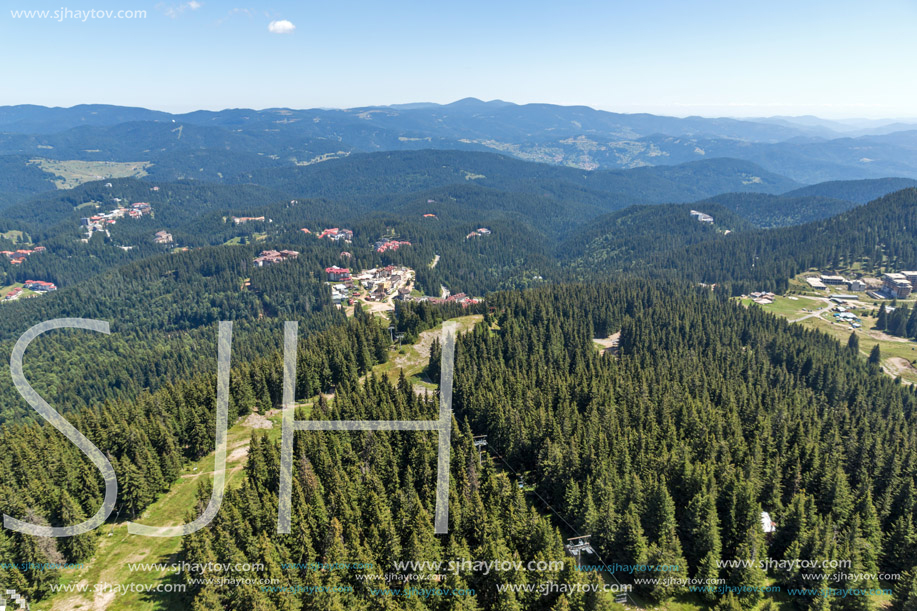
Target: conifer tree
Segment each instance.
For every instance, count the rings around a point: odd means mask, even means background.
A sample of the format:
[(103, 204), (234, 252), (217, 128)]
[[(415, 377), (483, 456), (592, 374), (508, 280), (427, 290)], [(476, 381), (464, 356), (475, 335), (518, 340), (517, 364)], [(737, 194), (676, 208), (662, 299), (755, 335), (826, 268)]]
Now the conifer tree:
[(861, 536), (858, 542), (859, 555), (866, 572), (879, 573), (879, 562), (882, 555), (882, 531), (878, 515), (872, 501), (872, 495), (867, 487), (865, 491), (859, 494), (860, 500), (856, 508)]
[[(81, 563), (89, 561), (96, 549), (98, 539), (95, 531), (90, 532), (75, 536), (61, 538), (58, 547), (68, 562), (73, 563)], [(86, 518), (82, 510), (65, 489), (61, 492), (57, 520), (61, 525), (70, 526), (83, 522)]]
[(884, 553), (882, 564), (882, 570), (892, 573), (901, 573), (910, 569), (917, 554), (917, 534), (914, 527), (912, 515), (902, 515), (893, 523), (883, 548)]
[(622, 517), (615, 535), (613, 552), (610, 561), (623, 565), (641, 565), (646, 564), (647, 544), (640, 521), (634, 506), (630, 506)]
[(685, 588), (675, 584), (673, 579), (681, 576), (677, 574), (687, 570), (687, 562), (683, 556), (680, 542), (676, 533), (677, 528), (674, 504), (664, 483), (658, 482), (649, 496), (646, 514), (647, 530), (647, 538), (650, 544), (647, 550), (647, 561), (649, 565), (665, 566), (667, 570), (647, 576), (659, 578), (648, 594), (657, 601), (664, 601)]
[(885, 303), (881, 303), (878, 313), (877, 318), (876, 328), (881, 331), (885, 331), (887, 327), (888, 321), (888, 316), (886, 308)]
[(895, 584), (893, 597), (891, 607), (891, 611), (917, 611), (917, 563), (913, 567), (901, 574), (901, 579)]
[(877, 343), (872, 349), (868, 358), (868, 362), (873, 365), (879, 365), (881, 358), (881, 353), (880, 348)]
[(728, 582), (731, 586), (744, 588), (737, 596), (744, 606), (752, 607), (760, 600), (761, 594), (757, 589), (764, 585), (766, 576), (765, 572), (760, 563), (766, 556), (765, 547), (759, 524), (748, 528), (745, 536), (737, 549), (735, 559), (741, 561), (741, 565), (735, 568), (730, 572)]

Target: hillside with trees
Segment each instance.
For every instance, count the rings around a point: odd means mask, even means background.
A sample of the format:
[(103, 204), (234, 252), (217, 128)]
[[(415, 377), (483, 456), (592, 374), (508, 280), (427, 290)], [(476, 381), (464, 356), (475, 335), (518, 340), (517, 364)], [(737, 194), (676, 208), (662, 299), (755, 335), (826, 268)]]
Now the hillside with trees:
[[(449, 535), (432, 535), (435, 441), (429, 433), (296, 433), (294, 449), (293, 534), (276, 536), (278, 443), (256, 433), (242, 484), (228, 492), (216, 521), (182, 541), (181, 560), (190, 563), (237, 559), (264, 565), (252, 577), (277, 580), (277, 589), (194, 584), (190, 571), (179, 576), (190, 588), (184, 603), (195, 609), (230, 607), (277, 609), (386, 608), (386, 597), (357, 570), (311, 571), (309, 562), (372, 563), (372, 573), (397, 572), (396, 560), (441, 561), (464, 559), (564, 559), (563, 538), (590, 534), (597, 564), (682, 566), (685, 576), (743, 588), (727, 597), (645, 579), (652, 573), (617, 573), (614, 579), (634, 585), (633, 598), (647, 604), (675, 601), (696, 605), (750, 608), (769, 598), (799, 610), (828, 601), (817, 596), (763, 594), (756, 589), (770, 583), (782, 588), (872, 588), (880, 583), (846, 578), (845, 574), (914, 571), (915, 410), (917, 395), (827, 336), (741, 306), (708, 290), (632, 279), (616, 284), (563, 285), (492, 295), (484, 321), (457, 342)], [(320, 398), (300, 419), (425, 419), (436, 413), (436, 400), (417, 395), (403, 379), (394, 385), (374, 376), (357, 379), (379, 357), (360, 358), (358, 346), (381, 341), (370, 320), (360, 315), (346, 328), (302, 342), (297, 399), (306, 399), (334, 384), (334, 399)], [(450, 572), (436, 587), (475, 592), (452, 599), (413, 600), (410, 608), (550, 609), (606, 609), (612, 601), (604, 595), (506, 593), (506, 586), (524, 586), (531, 579), (594, 583), (602, 572), (573, 572), (543, 574)], [(237, 414), (278, 404), (279, 357), (272, 357), (243, 374), (233, 393)], [(850, 569), (815, 583), (798, 569), (729, 569), (722, 562), (765, 558), (850, 559)], [(191, 386), (161, 391), (140, 403), (148, 410), (187, 401)], [(618, 354), (597, 351), (593, 338), (621, 331)], [(39, 595), (51, 576), (21, 575), (18, 581)], [(766, 510), (780, 527), (771, 537), (761, 531), (760, 513)], [(484, 434), (488, 444), (480, 461), (471, 436)], [(205, 485), (189, 518), (199, 513), (210, 493)], [(896, 588), (896, 605), (907, 602), (908, 586)], [(438, 369), (440, 349), (434, 345), (429, 369)], [(854, 608), (870, 608), (869, 597), (855, 597)], [(55, 501), (43, 506), (37, 496), (33, 504), (48, 514)], [(91, 486), (80, 511), (91, 510)], [(328, 362), (329, 378), (313, 378)], [(124, 508), (134, 513), (147, 496)], [(31, 548), (31, 559), (51, 553)], [(335, 371), (334, 362), (357, 365)], [(408, 586), (398, 580), (380, 589)], [(14, 427), (11, 443), (23, 435)], [(14, 536), (7, 545), (25, 545)]]

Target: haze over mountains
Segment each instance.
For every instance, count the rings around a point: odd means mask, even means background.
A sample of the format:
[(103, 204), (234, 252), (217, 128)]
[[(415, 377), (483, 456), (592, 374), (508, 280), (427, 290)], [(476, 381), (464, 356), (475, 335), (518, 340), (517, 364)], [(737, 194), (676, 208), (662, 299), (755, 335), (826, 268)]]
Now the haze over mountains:
[(221, 180), (245, 170), (316, 162), (353, 153), (387, 150), (447, 149), (498, 152), (525, 160), (589, 169), (616, 169), (677, 164), (718, 157), (748, 160), (768, 171), (804, 184), (828, 181), (897, 176), (917, 179), (917, 123), (882, 121), (840, 122), (808, 117), (776, 117), (760, 119), (684, 118), (605, 112), (582, 106), (524, 105), (468, 98), (444, 105), (425, 103), (345, 109), (234, 109), (173, 114), (145, 109), (99, 105), (53, 108), (27, 105), (0, 107), (0, 155), (68, 159), (153, 162), (153, 173), (173, 172), (170, 177)]

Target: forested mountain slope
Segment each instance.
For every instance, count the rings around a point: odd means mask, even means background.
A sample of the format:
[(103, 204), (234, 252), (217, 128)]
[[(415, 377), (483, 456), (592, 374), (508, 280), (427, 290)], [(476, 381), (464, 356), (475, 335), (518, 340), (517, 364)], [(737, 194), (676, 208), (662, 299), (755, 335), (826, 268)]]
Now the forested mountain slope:
[[(66, 409), (94, 405), (107, 399), (136, 397), (143, 390), (188, 377), (210, 367), (201, 360), (217, 353), (211, 326), (222, 320), (234, 320), (239, 344), (234, 353), (248, 360), (279, 346), (278, 320), (299, 320), (304, 332), (339, 324), (345, 316), (331, 305), (327, 289), (315, 273), (339, 260), (337, 254), (302, 253), (299, 259), (274, 268), (256, 268), (252, 262), (257, 251), (253, 247), (235, 246), (161, 255), (117, 267), (86, 281), (41, 297), (0, 304), (0, 350), (10, 353), (13, 343), (31, 326), (47, 320), (76, 317), (109, 321), (112, 334), (106, 335), (81, 331), (51, 333), (37, 339), (30, 349), (25, 369), (36, 387), (43, 387), (47, 400)], [(8, 367), (0, 370), (0, 421), (35, 416), (13, 388)], [(78, 346), (84, 359), (71, 352)]]
[[(276, 537), (278, 444), (258, 436), (252, 443), (243, 486), (228, 493), (216, 521), (184, 540), (180, 560), (191, 563), (234, 557), (265, 565), (251, 576), (275, 579), (288, 591), (192, 583), (186, 603), (201, 609), (246, 604), (248, 608), (383, 609), (386, 603), (356, 571), (312, 571), (308, 562), (372, 562), (374, 573), (394, 572), (396, 560), (445, 561), (466, 558), (562, 559), (561, 537), (589, 532), (598, 562), (624, 565), (679, 564), (694, 579), (721, 579), (738, 594), (689, 594), (677, 584), (635, 582), (652, 574), (618, 572), (647, 604), (671, 599), (752, 607), (764, 597), (757, 589), (769, 578), (785, 592), (794, 587), (870, 588), (879, 585), (871, 579), (852, 581), (846, 574), (909, 570), (917, 553), (914, 548), (915, 391), (893, 381), (826, 336), (740, 306), (708, 290), (631, 279), (619, 284), (563, 285), (492, 295), (484, 322), (458, 341), (454, 401), (456, 425), (450, 483), (450, 530), (445, 537), (431, 535), (436, 444), (431, 433), (296, 433), (292, 537)], [(605, 609), (608, 599), (559, 593), (498, 593), (501, 586), (545, 579), (569, 583), (598, 577), (596, 573), (561, 573), (535, 576), (513, 571), (487, 574), (455, 571), (437, 587), (475, 590), (459, 599), (467, 609)], [(374, 377), (358, 383), (359, 367), (339, 374), (334, 401), (318, 400), (311, 419), (424, 419), (437, 412), (435, 403), (418, 397), (404, 381), (393, 387)], [(850, 570), (812, 584), (798, 569), (717, 569), (721, 560), (754, 560), (765, 556), (775, 559), (851, 560)], [(278, 359), (251, 369), (234, 395), (239, 412), (276, 401)], [(296, 397), (307, 399), (322, 387), (315, 376), (329, 343), (316, 336), (299, 356), (306, 373)], [(619, 356), (597, 351), (592, 339), (621, 330)], [(358, 316), (342, 349), (351, 350), (369, 330)], [(781, 527), (771, 539), (760, 533), (760, 511), (768, 511)], [(818, 596), (776, 596), (792, 608), (807, 609)], [(411, 609), (438, 609), (457, 600), (412, 600)], [(488, 436), (485, 459), (479, 464), (470, 435)], [(437, 371), (439, 352), (434, 346), (430, 371)], [(159, 392), (147, 409), (160, 405), (167, 395)], [(291, 590), (322, 586), (339, 591)], [(517, 488), (520, 476), (532, 492)], [(280, 569), (292, 561), (303, 569)]]
[(487, 153), (424, 150), (360, 155), (303, 167), (265, 169), (245, 173), (234, 179), (277, 189), (298, 197), (367, 198), (393, 192), (417, 191), (452, 184), (474, 181), (479, 184), (505, 190), (551, 193), (555, 189), (593, 191), (608, 197), (610, 202), (605, 209), (616, 209), (628, 204), (691, 201), (722, 192), (740, 190), (777, 193), (794, 187), (794, 182), (737, 159), (714, 159), (673, 166), (614, 171), (588, 171), (520, 161), (505, 156)]
[[(913, 556), (914, 407), (917, 396), (827, 337), (732, 304), (723, 292), (690, 287), (697, 282), (722, 285), (731, 293), (780, 287), (799, 271), (859, 263), (866, 269), (917, 267), (917, 188), (900, 191), (825, 220), (763, 231), (718, 201), (633, 206), (605, 214), (598, 203), (620, 189), (660, 194), (699, 173), (717, 181), (746, 166), (723, 162), (657, 170), (595, 173), (526, 164), (528, 174), (513, 182), (511, 167), (520, 162), (494, 155), (411, 153), (418, 170), (382, 193), (390, 167), (377, 155), (349, 158), (367, 182), (342, 186), (343, 173), (305, 174), (329, 199), (302, 199), (279, 188), (117, 180), (58, 193), (44, 210), (15, 205), (5, 222), (28, 228), (30, 238), (55, 248), (18, 269), (0, 260), (5, 279), (41, 272), (62, 282), (58, 293), (1, 305), (0, 348), (7, 349), (28, 326), (50, 318), (77, 316), (111, 321), (111, 336), (62, 331), (40, 338), (30, 350), (25, 374), (112, 458), (122, 483), (121, 518), (136, 515), (174, 482), (180, 464), (210, 452), (215, 322), (235, 320), (233, 416), (278, 407), (280, 321), (299, 320), (304, 334), (299, 399), (335, 393), (316, 402), (310, 417), (336, 419), (425, 418), (437, 408), (405, 382), (394, 387), (364, 373), (390, 356), (387, 327), (358, 312), (349, 323), (329, 302), (323, 269), (341, 262), (344, 248), (354, 269), (400, 263), (415, 268), (420, 289), (434, 294), (441, 286), (488, 297), (479, 307), (486, 321), (458, 343), (452, 468), (453, 534), (444, 539), (431, 535), (435, 442), (420, 434), (298, 434), (294, 521), (303, 525), (295, 538), (275, 537), (277, 444), (261, 436), (252, 442), (244, 484), (229, 493), (212, 527), (184, 540), (181, 558), (189, 562), (240, 556), (265, 562), (265, 574), (288, 586), (349, 586), (354, 594), (296, 598), (256, 588), (192, 587), (186, 602), (202, 610), (243, 604), (274, 608), (349, 608), (373, 596), (357, 576), (276, 569), (281, 564), (331, 558), (367, 562), (393, 570), (392, 560), (443, 560), (466, 557), (563, 558), (562, 537), (589, 532), (603, 561), (624, 564), (680, 563), (692, 575), (745, 587), (764, 583), (762, 571), (718, 570), (716, 560), (750, 558), (765, 548), (772, 557), (851, 558), (862, 571), (904, 571)], [(11, 448), (0, 487), (25, 491), (7, 501), (7, 512), (62, 523), (93, 513), (101, 495), (96, 475), (73, 450), (36, 423), (7, 376), (0, 376), (3, 434)], [(607, 596), (497, 595), (497, 587), (525, 580), (518, 575), (458, 575), (448, 577), (448, 587), (474, 589), (468, 609), (603, 609)], [(109, 236), (79, 243), (78, 221), (86, 203), (111, 204), (115, 199), (151, 201), (155, 216), (113, 225)], [(95, 534), (45, 549), (18, 535), (1, 535), (0, 548), (28, 559), (91, 557)], [(4, 568), (7, 580), (37, 599), (59, 575)], [(648, 604), (674, 598), (700, 604), (703, 598), (675, 586), (640, 584), (636, 594)], [(255, 268), (256, 253), (270, 247), (296, 249), (300, 257), (272, 267)], [(141, 242), (162, 227), (192, 249), (174, 254)], [(499, 462), (476, 467), (470, 435), (487, 434)], [(400, 307), (404, 331), (414, 336), (432, 306)], [(355, 235), (347, 246), (314, 235), (326, 226), (349, 226)], [(494, 180), (466, 176), (465, 159), (492, 163)], [(783, 526), (776, 537), (765, 541), (757, 527), (763, 510)], [(785, 588), (808, 585), (798, 572), (775, 571), (769, 577)], [(620, 332), (618, 355), (598, 352), (592, 340)], [(411, 246), (380, 254), (374, 247), (380, 237), (410, 240)], [(812, 213), (792, 206), (831, 200), (781, 197), (786, 215)], [(549, 576), (559, 582), (594, 583), (599, 576), (564, 572)], [(557, 172), (600, 178), (575, 197), (577, 187)], [(232, 215), (266, 216), (253, 225), (232, 223)], [(70, 465), (37, 473), (36, 452), (50, 465)], [(444, 160), (433, 180), (425, 183), (424, 168)], [(738, 603), (750, 607), (760, 597), (744, 590)], [(435, 380), (439, 346), (433, 345), (430, 373)], [(713, 223), (699, 222), (691, 209), (713, 216)], [(483, 225), (490, 235), (467, 236)]]
[(797, 225), (834, 216), (859, 205), (854, 201), (817, 196), (809, 196), (791, 197), (787, 195), (776, 195), (756, 193), (726, 193), (693, 204), (698, 207), (710, 204), (718, 204), (732, 211), (758, 227), (767, 228)]
[[(734, 587), (762, 585), (764, 571), (717, 570), (717, 559), (846, 558), (855, 567), (899, 571), (914, 564), (913, 530), (914, 510), (915, 410), (917, 396), (857, 358), (857, 354), (823, 335), (716, 297), (709, 289), (687, 294), (675, 285), (631, 283), (613, 286), (562, 286), (493, 296), (495, 333), (482, 328), (460, 341), (454, 404), (459, 418), (467, 418), (474, 434), (487, 434), (489, 447), (524, 476), (578, 531), (592, 533), (597, 551), (606, 562), (688, 565), (690, 576), (721, 577)], [(621, 330), (619, 357), (598, 354), (591, 339)], [(772, 573), (785, 589), (806, 584), (796, 569)], [(760, 511), (773, 514), (780, 529), (766, 542), (760, 530)], [(747, 591), (736, 595), (746, 609), (756, 604), (761, 594)], [(656, 587), (645, 592), (660, 601), (678, 591)], [(790, 604), (803, 609), (816, 599), (796, 597)], [(826, 585), (837, 588), (850, 584), (842, 578)]]
[(917, 226), (917, 189), (911, 188), (894, 193), (831, 218), (799, 226), (731, 235), (723, 241), (701, 243), (661, 254), (646, 261), (648, 267), (675, 271), (681, 277), (699, 282), (728, 284), (736, 294), (756, 290), (785, 291), (788, 279), (810, 268), (825, 269), (839, 268), (859, 263), (868, 271), (912, 269), (917, 263), (917, 240), (913, 228)]
[[(706, 202), (687, 205), (651, 205), (633, 206), (595, 219), (582, 229), (570, 233), (557, 249), (558, 256), (582, 273), (597, 272), (609, 272), (625, 269), (635, 261), (643, 260), (655, 253), (667, 252), (673, 249), (710, 240), (714, 241), (722, 239), (734, 232), (755, 230), (754, 225), (719, 204)], [(699, 212), (713, 216), (713, 223), (700, 222), (690, 211), (696, 207)]]
[(825, 182), (804, 187), (782, 194), (786, 197), (807, 197), (814, 196), (853, 201), (859, 204), (863, 204), (898, 190), (917, 187), (917, 180), (902, 178), (886, 178), (883, 179), (836, 181)]

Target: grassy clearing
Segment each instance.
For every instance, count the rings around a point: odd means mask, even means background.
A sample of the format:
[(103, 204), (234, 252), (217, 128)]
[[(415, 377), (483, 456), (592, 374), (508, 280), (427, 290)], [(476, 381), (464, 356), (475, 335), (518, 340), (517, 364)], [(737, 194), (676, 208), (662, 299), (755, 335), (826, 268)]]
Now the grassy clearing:
[(0, 232), (0, 238), (3, 238), (17, 244), (31, 244), (31, 242), (27, 235), (23, 232), (19, 230), (11, 230), (4, 232)]
[(863, 328), (854, 330), (848, 325), (826, 320), (825, 318), (818, 317), (808, 319), (799, 323), (826, 332), (846, 344), (852, 331), (858, 336), (860, 349), (863, 358), (867, 358), (874, 345), (879, 345), (882, 362), (890, 375), (900, 375), (902, 380), (917, 384), (917, 370), (914, 366), (917, 361), (917, 342), (906, 340), (902, 338), (885, 339), (885, 335), (871, 329), (875, 324), (875, 318), (863, 318)]
[(147, 175), (146, 169), (150, 166), (150, 162), (118, 162), (67, 160), (53, 160), (41, 158), (32, 159), (29, 163), (37, 165), (44, 171), (56, 177), (55, 184), (60, 189), (70, 189), (85, 183), (98, 180), (133, 177), (142, 177)]
[[(422, 387), (428, 390), (435, 391), (437, 386), (425, 377), (425, 370), (429, 362), (430, 348), (434, 339), (440, 337), (442, 332), (442, 325), (437, 326), (421, 333), (419, 339), (415, 344), (403, 346), (396, 352), (391, 355), (388, 362), (374, 367), (373, 372), (378, 377), (384, 376), (392, 382), (397, 383), (402, 369), (406, 378), (416, 387)], [(458, 333), (464, 333), (469, 331), (479, 322), (483, 320), (483, 315), (470, 315), (453, 319), (451, 320), (458, 324)]]
[[(917, 384), (917, 342), (889, 336), (873, 329), (876, 323), (877, 301), (861, 295), (860, 303), (850, 302), (854, 312), (861, 318), (862, 327), (858, 329), (852, 328), (849, 323), (836, 321), (831, 312), (801, 320), (797, 323), (825, 332), (834, 337), (841, 343), (846, 344), (852, 332), (859, 338), (860, 352), (865, 360), (874, 346), (879, 344), (883, 367), (889, 375), (900, 376), (904, 381)], [(799, 295), (777, 296), (773, 304), (763, 305), (753, 304), (774, 314), (794, 321), (828, 305), (825, 301), (809, 298)], [(747, 306), (754, 303), (749, 298), (740, 301)]]
[(250, 244), (259, 241), (265, 241), (267, 238), (267, 233), (260, 233), (256, 232), (249, 236), (236, 236), (224, 242), (224, 245), (239, 245)]
[[(15, 288), (20, 288), (24, 285), (21, 283), (16, 283), (6, 286), (0, 288), (0, 300), (11, 290)], [(38, 296), (39, 294), (33, 291), (27, 289), (22, 291), (21, 296), (18, 298), (21, 299), (32, 298)], [(10, 303), (8, 302), (4, 302), (0, 301), (0, 303)]]
[[(127, 532), (127, 523), (123, 521), (115, 524), (107, 524), (98, 529), (101, 538), (98, 550), (91, 563), (83, 569), (62, 571), (61, 584), (88, 584), (91, 589), (97, 584), (137, 584), (148, 585), (178, 583), (175, 575), (167, 571), (130, 571), (127, 563), (173, 563), (181, 545), (181, 537), (163, 538), (132, 535)], [(92, 592), (85, 594), (62, 593), (32, 605), (32, 609), (58, 611), (104, 609), (113, 611), (144, 610), (152, 611), (185, 609), (186, 605), (179, 593), (148, 593), (128, 592), (114, 596)], [(212, 453), (198, 461), (186, 465), (177, 483), (134, 521), (153, 526), (175, 525), (189, 520), (189, 511), (194, 505), (201, 477), (212, 478), (216, 456)], [(227, 490), (241, 486), (249, 442), (254, 429), (251, 424), (262, 417), (255, 415), (236, 423), (227, 432)], [(270, 439), (279, 439), (281, 428), (279, 412), (267, 416), (272, 428), (266, 430)]]
[[(787, 318), (794, 319), (799, 318), (808, 314), (807, 310), (811, 311), (823, 308), (826, 304), (822, 301), (801, 296), (777, 296), (772, 304), (764, 305), (759, 305), (762, 309)], [(749, 299), (742, 301), (747, 305), (755, 302)], [(790, 297), (796, 297), (792, 300)]]

